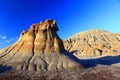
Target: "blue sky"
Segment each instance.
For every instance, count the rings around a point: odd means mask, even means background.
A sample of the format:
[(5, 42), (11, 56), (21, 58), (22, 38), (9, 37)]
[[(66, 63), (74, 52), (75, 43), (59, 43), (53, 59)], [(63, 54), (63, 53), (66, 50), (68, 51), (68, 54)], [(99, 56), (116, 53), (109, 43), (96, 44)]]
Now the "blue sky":
[(79, 32), (91, 29), (101, 29), (116, 33), (120, 33), (120, 0), (0, 0), (0, 49), (5, 47), (13, 43), (18, 39), (20, 34), (22, 30), (27, 30), (30, 26), (31, 24), (36, 23), (40, 23), (38, 22), (43, 21), (46, 19), (50, 18), (57, 21), (57, 22), (59, 29), (58, 33), (61, 38), (64, 39), (68, 38), (74, 34), (78, 33)]

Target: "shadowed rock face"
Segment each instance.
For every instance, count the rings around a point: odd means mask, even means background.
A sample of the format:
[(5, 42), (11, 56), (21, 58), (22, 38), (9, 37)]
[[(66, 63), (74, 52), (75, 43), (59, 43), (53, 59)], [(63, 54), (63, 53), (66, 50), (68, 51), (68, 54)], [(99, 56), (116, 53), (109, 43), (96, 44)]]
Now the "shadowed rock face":
[(101, 30), (87, 30), (89, 31), (85, 31), (77, 34), (73, 36), (66, 40), (64, 40), (64, 45), (66, 50), (73, 53), (76, 57), (87, 56), (93, 57), (100, 56), (107, 56), (120, 55), (120, 35), (118, 34), (111, 33), (107, 31)]
[(63, 53), (67, 53), (66, 52), (64, 49), (63, 43), (62, 41), (57, 34), (58, 28), (56, 24), (56, 21), (52, 20), (47, 20), (44, 22), (39, 23), (37, 24), (33, 24), (27, 31), (23, 30), (18, 41), (12, 45), (6, 48), (1, 50), (0, 53), (0, 64), (8, 66), (10, 66), (14, 69), (22, 70), (35, 71), (50, 71), (55, 70), (68, 69), (75, 66), (79, 66), (80, 65), (76, 62), (72, 60)]

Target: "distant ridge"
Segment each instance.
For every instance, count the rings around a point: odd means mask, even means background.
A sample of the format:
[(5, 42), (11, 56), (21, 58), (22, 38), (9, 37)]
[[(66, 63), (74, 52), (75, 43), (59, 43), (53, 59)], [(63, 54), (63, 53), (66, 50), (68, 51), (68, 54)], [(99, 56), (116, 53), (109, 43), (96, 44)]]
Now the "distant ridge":
[(98, 35), (98, 32), (108, 33), (120, 35), (120, 34), (116, 33), (113, 33), (106, 30), (100, 29), (90, 29), (88, 30), (82, 31), (73, 35), (74, 36), (68, 37), (70, 38), (74, 37), (78, 35), (85, 34), (93, 33), (97, 33)]
[(76, 34), (69, 38), (65, 40), (64, 39), (64, 43), (65, 49), (69, 51), (70, 52), (74, 52), (74, 55), (78, 56), (76, 57), (81, 56), (93, 56), (91, 57), (98, 56), (104, 56), (115, 55), (119, 55), (120, 53), (120, 34), (118, 34), (112, 33), (104, 30), (98, 29), (94, 29), (96, 30), (90, 30), (81, 32)]

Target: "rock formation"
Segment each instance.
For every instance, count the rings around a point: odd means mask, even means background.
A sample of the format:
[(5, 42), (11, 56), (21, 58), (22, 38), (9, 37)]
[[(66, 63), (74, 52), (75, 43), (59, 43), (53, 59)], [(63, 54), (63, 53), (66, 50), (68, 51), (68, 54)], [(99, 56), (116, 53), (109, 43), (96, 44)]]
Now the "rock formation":
[(102, 56), (108, 56), (119, 55), (120, 53), (120, 35), (118, 34), (111, 33), (107, 31), (101, 30), (87, 30), (89, 31), (85, 31), (77, 34), (73, 36), (66, 40), (64, 40), (64, 45), (66, 50), (72, 53), (76, 56), (78, 57), (85, 56), (93, 57)]
[(66, 55), (66, 52), (64, 48), (62, 40), (59, 37), (56, 32), (58, 31), (58, 28), (55, 20), (49, 20), (49, 19), (44, 22), (39, 22), (41, 23), (31, 25), (30, 29), (26, 31), (25, 30), (23, 31), (22, 32), (18, 41), (12, 45), (6, 48), (1, 50), (0, 53), (0, 65), (3, 65), (12, 67), (14, 69), (20, 70), (37, 71), (51, 71), (55, 70), (68, 69), (76, 66), (80, 66), (78, 65), (80, 64), (71, 59)]

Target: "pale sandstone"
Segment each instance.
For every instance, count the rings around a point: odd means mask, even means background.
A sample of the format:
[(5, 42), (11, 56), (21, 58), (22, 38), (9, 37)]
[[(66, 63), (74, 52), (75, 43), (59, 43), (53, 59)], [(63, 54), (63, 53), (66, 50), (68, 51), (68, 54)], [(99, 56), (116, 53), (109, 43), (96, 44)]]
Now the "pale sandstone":
[(51, 71), (64, 69), (68, 69), (76, 66), (80, 66), (79, 63), (78, 63), (71, 59), (66, 55), (65, 54), (67, 53), (64, 48), (62, 40), (59, 37), (56, 32), (58, 31), (58, 27), (57, 26), (56, 21), (47, 19), (49, 20), (44, 21), (46, 22), (43, 22), (36, 24), (31, 25), (31, 26), (27, 31), (23, 30), (18, 41), (12, 45), (6, 48), (1, 50), (0, 53), (0, 64), (3, 65), (13, 67), (11, 68), (21, 70), (36, 71)]

